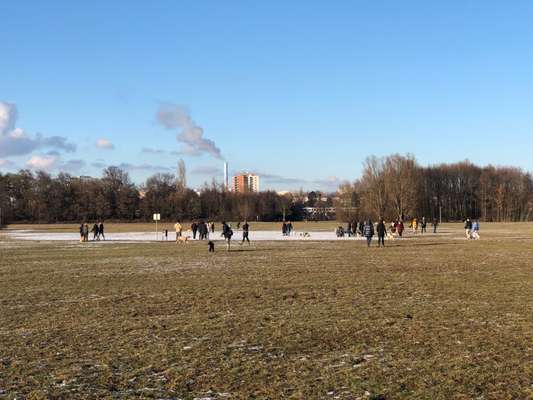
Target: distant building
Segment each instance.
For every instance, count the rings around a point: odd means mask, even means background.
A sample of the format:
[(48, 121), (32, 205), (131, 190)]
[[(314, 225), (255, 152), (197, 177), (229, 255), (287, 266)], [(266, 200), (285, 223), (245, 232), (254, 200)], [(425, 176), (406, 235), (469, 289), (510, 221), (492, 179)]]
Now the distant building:
[(92, 182), (97, 180), (97, 179), (90, 176), (79, 176), (79, 181), (83, 183), (88, 182)]
[(233, 191), (237, 193), (248, 193), (252, 192), (256, 193), (259, 192), (259, 176), (252, 174), (241, 174), (233, 177)]

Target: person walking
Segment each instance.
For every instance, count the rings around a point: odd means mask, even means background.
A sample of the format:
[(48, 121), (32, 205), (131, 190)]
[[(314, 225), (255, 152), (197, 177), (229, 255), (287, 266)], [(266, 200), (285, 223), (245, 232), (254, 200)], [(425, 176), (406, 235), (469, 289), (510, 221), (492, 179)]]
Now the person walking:
[(97, 223), (94, 223), (93, 227), (92, 227), (91, 231), (93, 234), (93, 241), (97, 240), (98, 239), (99, 241), (99, 227)]
[(436, 234), (437, 232), (438, 221), (437, 218), (434, 218), (432, 223), (433, 229), (433, 233)]
[(384, 246), (384, 238), (387, 232), (385, 224), (383, 219), (381, 219), (376, 228), (378, 239), (378, 247)]
[(198, 224), (195, 222), (194, 221), (191, 225), (191, 229), (193, 236), (194, 241), (196, 239), (196, 235), (198, 230)]
[(293, 226), (291, 221), (288, 221), (287, 226), (287, 236), (290, 236), (293, 230)]
[(88, 242), (89, 238), (88, 240), (89, 234), (89, 228), (87, 223), (85, 223), (84, 226), (83, 231), (84, 241), (87, 242)]
[(215, 231), (215, 223), (213, 222), (211, 222), (211, 233), (214, 233)]
[(359, 236), (362, 237), (363, 237), (364, 226), (365, 222), (364, 221), (360, 221), (359, 224), (358, 228)]
[(417, 218), (413, 218), (411, 223), (413, 234), (417, 234), (418, 232), (418, 222)]
[(99, 235), (103, 238), (104, 242), (106, 239), (105, 240), (104, 230), (104, 226), (103, 222), (100, 222), (99, 225)]
[(241, 245), (246, 241), (247, 241), (248, 245), (250, 244), (249, 235), (249, 225), (247, 221), (248, 220), (245, 220), (243, 226), (242, 225), (243, 235)]
[(404, 225), (402, 220), (399, 220), (397, 224), (396, 231), (397, 229), (398, 235), (401, 239), (404, 229)]
[(204, 240), (205, 235), (204, 230), (205, 226), (205, 222), (204, 221), (200, 221), (198, 224), (198, 228), (197, 226), (198, 232), (199, 240)]
[(182, 235), (182, 226), (179, 221), (177, 222), (176, 222), (174, 226), (176, 234), (176, 243)]
[(426, 217), (423, 217), (421, 223), (421, 232), (422, 234), (426, 233), (427, 223), (426, 219), (424, 218)]
[(345, 232), (348, 236), (349, 237), (353, 236), (352, 235), (351, 221), (347, 223), (347, 227), (345, 231)]
[(480, 238), (479, 233), (480, 225), (479, 227), (479, 223), (477, 220), (473, 220), (475, 221), (472, 224), (472, 239), (477, 240), (481, 239)]
[(227, 250), (228, 252), (230, 249), (231, 237), (233, 236), (233, 232), (230, 225), (225, 222), (223, 222), (223, 228), (222, 235), (224, 238), (226, 242)]
[(464, 225), (465, 233), (467, 239), (471, 239), (472, 237), (472, 221), (469, 219), (471, 218), (467, 218)]
[(81, 223), (79, 228), (80, 238), (80, 242), (83, 242), (84, 240), (84, 225), (85, 224)]
[(374, 235), (374, 227), (371, 220), (369, 219), (365, 224), (363, 227), (363, 236), (365, 236), (367, 240), (367, 247), (370, 247), (372, 239)]
[(282, 228), (282, 234), (283, 236), (287, 236), (287, 225), (285, 221), (283, 221)]
[(165, 241), (169, 240), (168, 239), (168, 229), (165, 229), (164, 232)]
[(209, 239), (209, 226), (207, 221), (205, 222), (204, 223), (204, 239), (207, 240)]

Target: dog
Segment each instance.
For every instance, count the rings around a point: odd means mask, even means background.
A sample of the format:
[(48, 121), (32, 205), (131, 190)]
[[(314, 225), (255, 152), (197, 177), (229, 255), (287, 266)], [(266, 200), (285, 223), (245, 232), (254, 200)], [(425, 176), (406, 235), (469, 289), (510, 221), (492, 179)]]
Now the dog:
[(178, 236), (176, 239), (176, 244), (188, 244), (189, 236)]
[(311, 236), (308, 232), (303, 232), (305, 233), (300, 233), (299, 236), (302, 237), (307, 238)]
[(215, 252), (215, 243), (213, 241), (209, 241), (208, 244), (209, 252)]

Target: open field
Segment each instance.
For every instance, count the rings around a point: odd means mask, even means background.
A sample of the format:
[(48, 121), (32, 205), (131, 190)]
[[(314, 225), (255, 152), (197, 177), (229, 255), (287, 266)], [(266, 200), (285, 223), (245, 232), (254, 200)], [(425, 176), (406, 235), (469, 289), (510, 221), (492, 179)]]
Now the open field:
[(179, 247), (172, 243), (96, 243), (15, 241), (0, 234), (0, 398), (58, 399), (147, 398), (275, 399), (280, 398), (309, 399), (520, 399), (533, 397), (533, 224), (482, 224), (482, 241), (465, 241), (460, 224), (443, 225), (444, 235), (427, 235), (389, 243), (385, 249), (367, 248), (363, 242), (260, 242), (227, 252), (218, 245), (216, 254), (208, 254), (204, 242)]

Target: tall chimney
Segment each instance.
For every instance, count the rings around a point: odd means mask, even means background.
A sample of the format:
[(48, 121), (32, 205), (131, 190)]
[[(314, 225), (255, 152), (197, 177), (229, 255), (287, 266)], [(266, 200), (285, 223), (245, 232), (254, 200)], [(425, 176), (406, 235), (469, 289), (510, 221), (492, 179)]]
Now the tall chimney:
[(229, 173), (228, 162), (224, 162), (224, 187), (227, 192), (229, 189)]

